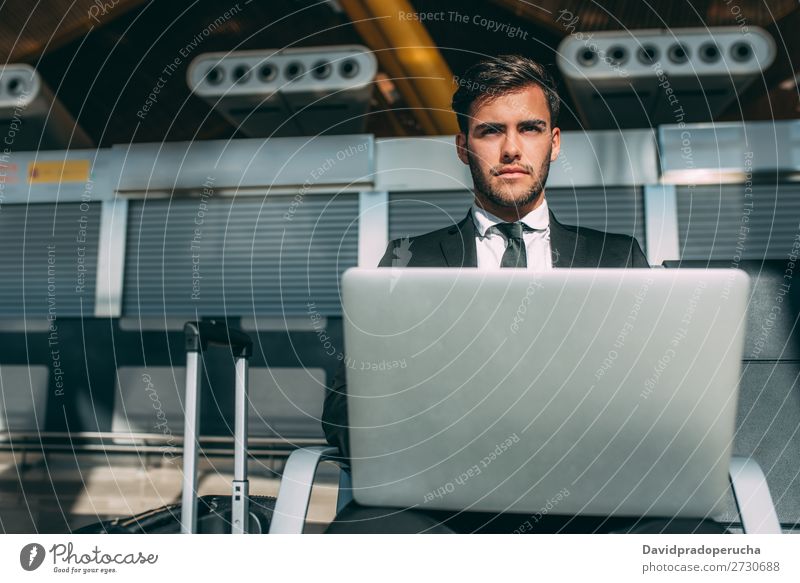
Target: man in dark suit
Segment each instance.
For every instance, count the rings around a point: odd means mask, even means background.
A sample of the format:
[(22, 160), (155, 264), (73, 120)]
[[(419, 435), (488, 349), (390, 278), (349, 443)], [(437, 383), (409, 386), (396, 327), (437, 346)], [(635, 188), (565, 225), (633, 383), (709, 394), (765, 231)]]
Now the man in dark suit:
[[(635, 238), (559, 223), (547, 206), (544, 189), (550, 166), (560, 152), (560, 131), (556, 124), (560, 105), (554, 82), (542, 65), (521, 56), (507, 55), (481, 61), (466, 71), (452, 100), (461, 131), (455, 139), (459, 158), (471, 168), (475, 199), (466, 216), (457, 224), (405, 240), (392, 240), (378, 266), (384, 267), (475, 267), (488, 269), (510, 267), (544, 270), (574, 267), (650, 267)], [(361, 507), (351, 502), (329, 528), (329, 532), (512, 532), (524, 528), (525, 516), (476, 514)], [(349, 457), (345, 367), (341, 365), (325, 400), (322, 424), (329, 443), (338, 447), (345, 457)], [(636, 527), (645, 532), (649, 528), (633, 521), (602, 519), (581, 520), (551, 516), (537, 523), (536, 531), (590, 532), (600, 529)]]

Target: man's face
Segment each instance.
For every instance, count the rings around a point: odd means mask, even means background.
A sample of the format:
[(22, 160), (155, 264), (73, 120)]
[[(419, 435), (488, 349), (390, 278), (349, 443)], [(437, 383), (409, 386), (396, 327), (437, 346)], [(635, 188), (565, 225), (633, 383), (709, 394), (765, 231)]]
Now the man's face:
[(500, 211), (506, 214), (512, 210), (523, 216), (541, 204), (543, 191), (548, 175), (550, 163), (557, 158), (560, 148), (560, 129), (551, 127), (550, 115), (544, 90), (535, 85), (530, 85), (512, 93), (491, 98), (473, 107), (469, 121), (468, 135), (460, 133), (456, 136), (457, 151), (462, 162), (469, 165), (475, 186), (475, 194), (489, 211)]

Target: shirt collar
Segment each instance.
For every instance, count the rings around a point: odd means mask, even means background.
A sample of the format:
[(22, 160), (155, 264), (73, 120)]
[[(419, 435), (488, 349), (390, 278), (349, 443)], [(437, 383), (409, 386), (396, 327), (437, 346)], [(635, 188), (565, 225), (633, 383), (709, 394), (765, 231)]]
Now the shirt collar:
[[(505, 221), (482, 208), (473, 201), (472, 208), (472, 215), (475, 226), (478, 233), (481, 237), (485, 237), (488, 229), (497, 224)], [(520, 219), (529, 229), (536, 230), (547, 230), (549, 227), (549, 215), (546, 197), (538, 207)]]

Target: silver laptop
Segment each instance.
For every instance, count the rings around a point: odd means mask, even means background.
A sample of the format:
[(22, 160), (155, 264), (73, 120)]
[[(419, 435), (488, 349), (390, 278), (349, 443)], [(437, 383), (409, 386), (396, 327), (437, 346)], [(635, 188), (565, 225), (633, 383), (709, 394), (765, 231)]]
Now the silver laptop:
[(350, 268), (342, 279), (353, 489), (360, 504), (449, 510), (625, 516), (713, 516), (722, 509), (734, 429), (749, 280), (740, 270), (584, 269), (558, 270), (541, 273), (516, 269)]

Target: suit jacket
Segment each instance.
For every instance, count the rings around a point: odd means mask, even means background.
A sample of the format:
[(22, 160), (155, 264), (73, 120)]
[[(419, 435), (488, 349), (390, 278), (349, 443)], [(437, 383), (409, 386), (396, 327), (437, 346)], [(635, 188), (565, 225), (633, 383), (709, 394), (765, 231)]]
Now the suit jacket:
[[(553, 268), (581, 267), (590, 268), (650, 267), (647, 260), (635, 238), (625, 235), (607, 233), (593, 229), (564, 225), (558, 222), (550, 210), (550, 239)], [(394, 253), (402, 240), (397, 239), (390, 242), (378, 267), (398, 267), (477, 267), (476, 231), (470, 210), (465, 218), (455, 225), (411, 238), (406, 245), (410, 253)], [(349, 457), (349, 444), (346, 390), (346, 368), (342, 362), (334, 378), (333, 384), (326, 394), (322, 419), (323, 430), (329, 443), (339, 448), (344, 457)]]

